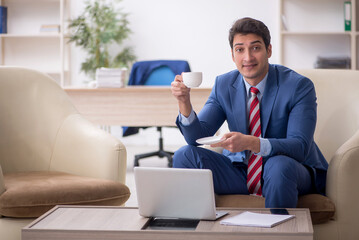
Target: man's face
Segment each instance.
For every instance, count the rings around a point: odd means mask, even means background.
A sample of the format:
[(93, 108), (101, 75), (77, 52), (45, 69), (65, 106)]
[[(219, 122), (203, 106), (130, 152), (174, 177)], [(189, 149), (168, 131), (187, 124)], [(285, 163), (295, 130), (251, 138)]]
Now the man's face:
[(263, 79), (268, 71), (268, 58), (270, 58), (272, 53), (271, 49), (271, 45), (268, 46), (268, 49), (266, 49), (263, 39), (259, 36), (255, 34), (250, 34), (244, 35), (240, 34), (236, 34), (233, 41), (232, 58), (237, 67), (239, 71), (244, 77), (251, 84), (255, 86)]

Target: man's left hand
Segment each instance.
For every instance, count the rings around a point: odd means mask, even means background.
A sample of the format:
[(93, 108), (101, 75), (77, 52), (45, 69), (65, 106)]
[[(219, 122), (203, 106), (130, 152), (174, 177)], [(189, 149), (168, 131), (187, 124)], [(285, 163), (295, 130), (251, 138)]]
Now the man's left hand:
[(231, 152), (240, 152), (245, 150), (249, 150), (256, 153), (260, 152), (260, 142), (259, 138), (251, 135), (246, 135), (239, 132), (230, 132), (225, 134), (224, 134), (222, 138), (224, 140), (218, 143), (210, 145), (212, 147), (223, 147), (223, 148), (228, 150)]

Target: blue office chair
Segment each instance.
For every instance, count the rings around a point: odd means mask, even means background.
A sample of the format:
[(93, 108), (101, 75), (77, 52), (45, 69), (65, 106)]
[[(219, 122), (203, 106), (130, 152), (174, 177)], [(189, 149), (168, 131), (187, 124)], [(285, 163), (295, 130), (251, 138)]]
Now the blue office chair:
[[(177, 60), (158, 60), (156, 61), (141, 61), (134, 64), (132, 68), (128, 85), (141, 85), (162, 86), (167, 85), (169, 86), (174, 79), (175, 75), (179, 75), (183, 72), (189, 72), (190, 68), (187, 61)], [(168, 161), (168, 166), (172, 168), (172, 160), (173, 152), (165, 151), (163, 147), (162, 127), (160, 126), (156, 128), (160, 135), (159, 138), (159, 148), (157, 151), (135, 155), (134, 166), (139, 166), (139, 160), (145, 158), (156, 156), (161, 157), (159, 158), (167, 157)], [(123, 127), (123, 136), (127, 136), (138, 133), (140, 127)]]

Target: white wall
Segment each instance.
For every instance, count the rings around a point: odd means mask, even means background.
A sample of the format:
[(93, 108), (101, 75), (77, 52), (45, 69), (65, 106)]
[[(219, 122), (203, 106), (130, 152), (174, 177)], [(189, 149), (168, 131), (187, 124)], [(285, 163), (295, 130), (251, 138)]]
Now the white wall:
[[(231, 58), (230, 47), (228, 41), (228, 32), (233, 22), (240, 18), (248, 16), (261, 20), (267, 25), (271, 32), (272, 37), (273, 53), (271, 62), (276, 64), (279, 60), (279, 13), (278, 0), (124, 0), (119, 4), (129, 15), (130, 26), (133, 32), (130, 39), (125, 43), (133, 47), (138, 60), (167, 59), (184, 59), (189, 61), (192, 71), (202, 71), (204, 75), (203, 87), (212, 87), (216, 76), (236, 68)], [(157, 145), (155, 128), (150, 128), (135, 136), (122, 139), (125, 144), (140, 144)], [(80, 64), (85, 55), (79, 49), (73, 48), (72, 53), (72, 84), (81, 85), (86, 78), (83, 74), (79, 74)], [(164, 129), (165, 145), (177, 145), (186, 144), (177, 129)], [(82, 12), (84, 0), (71, 2), (72, 15), (76, 16)], [(113, 133), (119, 137), (121, 131), (119, 127), (112, 127)]]
[[(201, 71), (205, 74), (203, 86), (212, 87), (216, 76), (236, 68), (231, 59), (228, 38), (228, 31), (234, 21), (247, 16), (259, 19), (265, 23), (271, 31), (273, 48), (272, 64), (279, 61), (278, 33), (279, 29), (279, 16), (278, 0), (123, 0), (119, 5), (129, 14), (130, 27), (133, 32), (126, 44), (133, 46), (138, 60), (167, 59), (183, 59), (188, 60), (193, 71)], [(82, 52), (73, 47), (72, 68), (73, 73), (72, 80), (73, 85), (80, 85), (85, 78), (83, 74), (79, 74), (80, 64), (84, 56)], [(72, 1), (72, 15), (76, 16), (82, 11), (84, 0)]]

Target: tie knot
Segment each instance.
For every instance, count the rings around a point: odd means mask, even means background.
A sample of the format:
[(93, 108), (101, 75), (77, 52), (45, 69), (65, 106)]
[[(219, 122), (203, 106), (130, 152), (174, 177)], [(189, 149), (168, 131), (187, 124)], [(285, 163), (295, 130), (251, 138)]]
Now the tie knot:
[(256, 95), (260, 92), (259, 91), (257, 88), (251, 87), (250, 89), (251, 93), (254, 93), (252, 94)]

